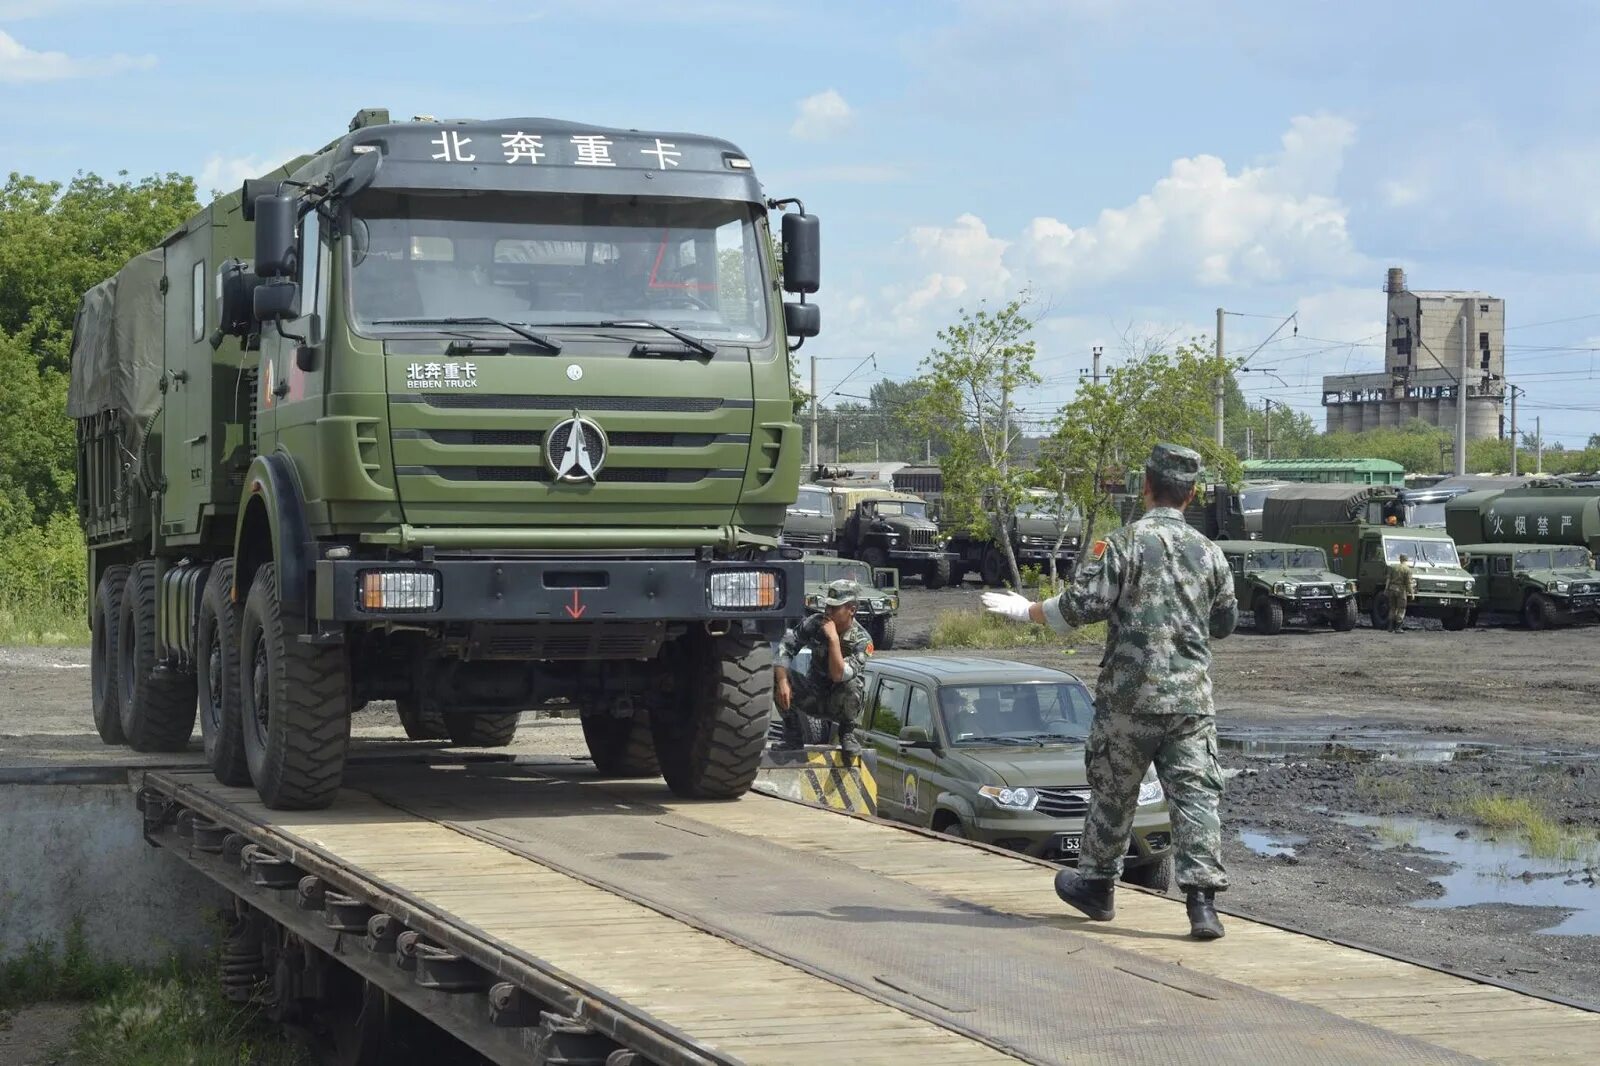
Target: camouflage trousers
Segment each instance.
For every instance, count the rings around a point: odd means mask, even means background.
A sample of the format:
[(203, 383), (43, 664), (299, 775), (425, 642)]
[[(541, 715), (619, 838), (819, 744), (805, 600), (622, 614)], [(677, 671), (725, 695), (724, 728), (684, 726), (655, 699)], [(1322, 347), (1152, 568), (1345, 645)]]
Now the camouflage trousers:
[(1390, 595), (1388, 599), (1389, 616), (1388, 631), (1393, 632), (1400, 631), (1403, 627), (1407, 611), (1408, 601), (1404, 595), (1396, 596)]
[(841, 742), (860, 726), (864, 703), (864, 680), (859, 677), (840, 683), (816, 680), (807, 675), (790, 673), (791, 699), (789, 711), (783, 714), (785, 741), (794, 746), (803, 743), (805, 734), (799, 718), (801, 714), (838, 724)]
[(1078, 868), (1081, 877), (1118, 879), (1128, 850), (1142, 779), (1153, 762), (1170, 810), (1174, 838), (1176, 883), (1182, 888), (1224, 889), (1229, 885), (1221, 857), (1221, 830), (1219, 810), (1223, 781), (1218, 759), (1214, 716), (1152, 715), (1097, 711), (1090, 731), (1085, 756), (1091, 796)]

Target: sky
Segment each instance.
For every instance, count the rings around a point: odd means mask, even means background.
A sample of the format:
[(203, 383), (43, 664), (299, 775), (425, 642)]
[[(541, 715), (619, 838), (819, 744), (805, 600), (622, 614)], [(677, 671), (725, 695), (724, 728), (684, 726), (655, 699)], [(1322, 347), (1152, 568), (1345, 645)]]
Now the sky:
[(909, 378), (960, 308), (1032, 294), (1042, 387), (1019, 399), (1025, 419), (1046, 420), (1071, 396), (1097, 344), (1110, 364), (1149, 338), (1210, 336), (1222, 306), (1229, 353), (1253, 356), (1241, 383), (1250, 401), (1278, 400), (1321, 420), (1321, 375), (1382, 369), (1385, 268), (1401, 265), (1415, 289), (1478, 289), (1506, 300), (1507, 377), (1527, 390), (1518, 422), (1541, 418), (1544, 440), (1580, 447), (1600, 426), (1600, 134), (1599, 21), (1589, 1), (1380, 3), (1358, 0), (894, 0), (781, 4), (758, 0), (452, 0), (279, 0), (267, 6), (97, 0), (0, 0), (0, 169), (65, 181), (78, 171), (192, 174), (205, 196), (337, 137), (361, 107), (450, 118), (541, 117), (722, 136), (746, 150), (769, 196), (798, 196), (823, 224), (823, 333), (798, 355), (818, 355), (823, 394), (862, 396), (877, 377)]

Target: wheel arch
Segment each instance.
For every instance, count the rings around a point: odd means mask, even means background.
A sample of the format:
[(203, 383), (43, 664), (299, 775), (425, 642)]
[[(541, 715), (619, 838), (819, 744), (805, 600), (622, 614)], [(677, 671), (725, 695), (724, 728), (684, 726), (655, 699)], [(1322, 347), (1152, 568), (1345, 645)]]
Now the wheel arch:
[(245, 478), (234, 547), (235, 562), (233, 599), (241, 604), (262, 564), (275, 562), (279, 601), (286, 620), (297, 620), (303, 625), (309, 621), (311, 566), (311, 539), (299, 483), (292, 462), (280, 454), (256, 456)]

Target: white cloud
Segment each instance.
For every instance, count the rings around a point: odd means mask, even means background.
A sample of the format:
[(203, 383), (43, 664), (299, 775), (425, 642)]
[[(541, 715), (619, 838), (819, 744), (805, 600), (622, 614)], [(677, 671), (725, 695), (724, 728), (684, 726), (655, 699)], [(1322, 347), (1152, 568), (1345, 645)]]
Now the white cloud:
[(120, 53), (109, 56), (89, 59), (76, 58), (60, 51), (35, 51), (23, 45), (4, 31), (0, 29), (0, 82), (20, 83), (55, 81), (77, 78), (103, 76), (127, 70), (148, 69), (156, 65), (156, 57), (149, 55), (132, 56)]
[(836, 90), (830, 88), (801, 100), (797, 105), (797, 116), (790, 128), (790, 134), (798, 139), (816, 141), (829, 139), (845, 131), (854, 123), (854, 113), (850, 106)]

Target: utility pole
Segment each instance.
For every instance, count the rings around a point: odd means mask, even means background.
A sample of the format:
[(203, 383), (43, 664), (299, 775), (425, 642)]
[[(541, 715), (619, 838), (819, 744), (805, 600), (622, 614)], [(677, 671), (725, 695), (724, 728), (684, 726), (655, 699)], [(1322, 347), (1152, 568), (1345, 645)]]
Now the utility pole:
[(931, 444), (931, 437), (925, 438), (925, 465), (932, 465)]
[(1542, 457), (1543, 451), (1542, 428), (1542, 416), (1536, 416), (1536, 474), (1542, 474)]
[(1224, 352), (1224, 309), (1220, 307), (1216, 309), (1216, 343), (1217, 373), (1214, 390), (1215, 444), (1220, 451), (1224, 446), (1224, 404), (1225, 392), (1224, 379), (1226, 366)]
[(840, 465), (842, 461), (840, 447), (840, 424), (841, 420), (836, 409), (833, 421), (834, 421), (835, 465)]
[(1102, 377), (1102, 346), (1094, 346), (1092, 350), (1092, 370), (1088, 371), (1080, 369), (1080, 374), (1089, 373), (1093, 384), (1098, 385)]
[(1455, 475), (1459, 477), (1466, 474), (1467, 407), (1469, 352), (1466, 315), (1461, 315), (1458, 321), (1460, 333), (1460, 369), (1456, 387)]
[(1513, 477), (1518, 476), (1518, 443), (1519, 439), (1517, 435), (1517, 398), (1518, 388), (1508, 382), (1508, 388), (1511, 394), (1510, 401), (1510, 435), (1511, 447), (1509, 473)]
[(814, 472), (819, 463), (818, 426), (818, 412), (820, 401), (818, 386), (818, 363), (817, 358), (814, 354), (810, 359), (811, 381), (811, 397), (810, 454), (811, 466)]
[(1247, 423), (1245, 427), (1245, 458), (1248, 460), (1254, 458), (1253, 453), (1253, 442), (1252, 427)]
[(1265, 414), (1264, 432), (1265, 440), (1265, 456), (1267, 460), (1271, 460), (1272, 456), (1271, 413), (1273, 402), (1270, 398), (1264, 398)]

